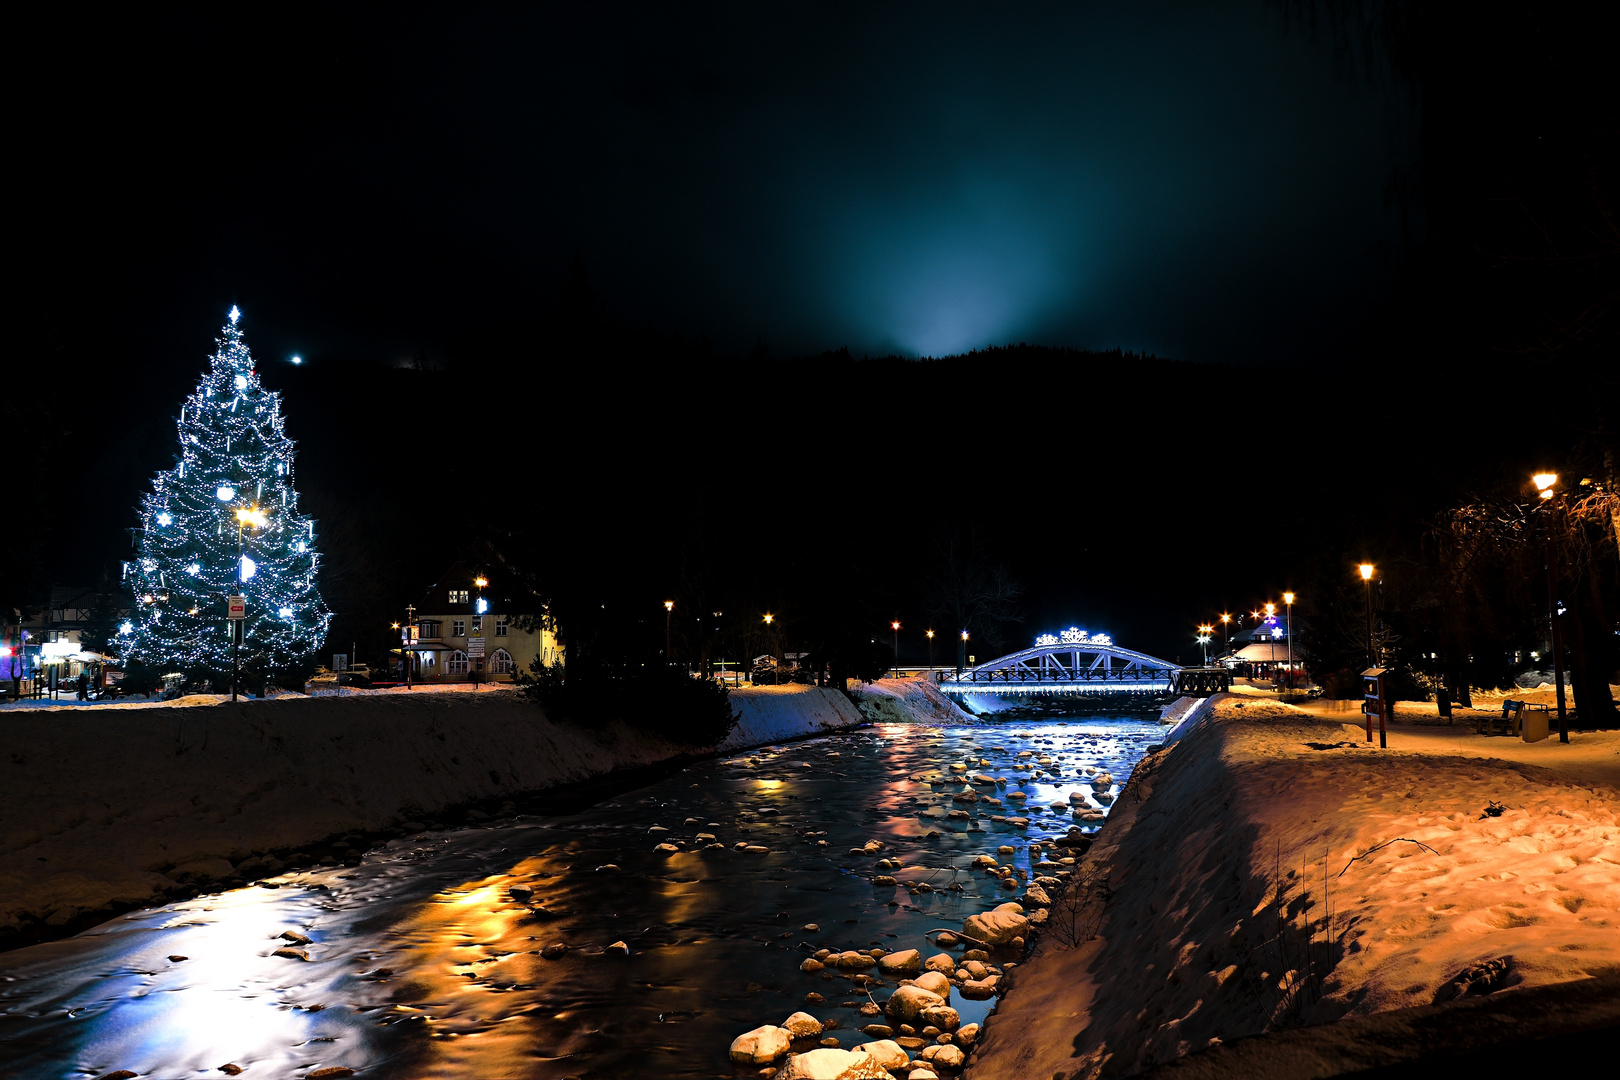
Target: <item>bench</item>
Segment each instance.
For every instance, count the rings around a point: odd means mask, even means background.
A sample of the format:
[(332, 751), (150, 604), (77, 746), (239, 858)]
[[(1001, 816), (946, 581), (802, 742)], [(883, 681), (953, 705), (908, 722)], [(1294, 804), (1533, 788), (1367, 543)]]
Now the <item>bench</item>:
[(1500, 721), (1502, 728), (1501, 734), (1518, 737), (1521, 733), (1521, 722), (1525, 712), (1533, 711), (1548, 712), (1550, 707), (1544, 704), (1529, 703), (1512, 699), (1504, 699), (1500, 718), (1491, 713), (1481, 712), (1476, 715), (1476, 734), (1497, 735), (1496, 726)]

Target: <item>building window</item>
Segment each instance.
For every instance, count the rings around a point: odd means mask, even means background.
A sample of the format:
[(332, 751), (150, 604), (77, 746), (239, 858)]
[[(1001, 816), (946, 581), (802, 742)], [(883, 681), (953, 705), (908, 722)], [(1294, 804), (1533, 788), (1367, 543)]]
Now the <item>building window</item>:
[(419, 620), (419, 638), (426, 639), (436, 639), (440, 637), (442, 624), (439, 620)]
[(482, 616), (475, 616), (472, 620), (472, 629), (473, 633), (482, 633), (483, 625), (483, 620)]
[(452, 621), (452, 636), (458, 637), (462, 637), (466, 635), (465, 620), (458, 619)]
[(510, 654), (505, 649), (496, 649), (490, 659), (489, 669), (492, 674), (509, 675), (515, 671), (516, 665)]
[(497, 618), (495, 625), (495, 636), (500, 637), (508, 636), (508, 617), (501, 616)]
[(469, 590), (457, 590), (451, 589), (448, 593), (450, 604), (465, 604), (469, 602)]
[(450, 653), (445, 667), (447, 675), (466, 675), (469, 670), (469, 659), (466, 653), (459, 650)]

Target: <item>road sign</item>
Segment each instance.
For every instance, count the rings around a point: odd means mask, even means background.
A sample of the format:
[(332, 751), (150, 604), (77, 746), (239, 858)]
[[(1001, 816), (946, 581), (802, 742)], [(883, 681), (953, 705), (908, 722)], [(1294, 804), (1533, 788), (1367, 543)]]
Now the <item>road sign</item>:
[(333, 661), (332, 670), (335, 672), (340, 672), (348, 670), (348, 654), (333, 654)]
[(233, 595), (228, 597), (228, 618), (232, 620), (240, 620), (245, 619), (245, 596)]
[(467, 647), (466, 652), (469, 658), (481, 658), (485, 656), (485, 637), (469, 637), (467, 640)]

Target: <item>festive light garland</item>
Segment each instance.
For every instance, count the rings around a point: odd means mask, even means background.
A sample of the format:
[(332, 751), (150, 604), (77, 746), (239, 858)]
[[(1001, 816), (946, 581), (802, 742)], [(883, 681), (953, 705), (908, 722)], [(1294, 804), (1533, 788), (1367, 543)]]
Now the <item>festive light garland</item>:
[(125, 580), (137, 599), (136, 614), (121, 627), (116, 643), (122, 658), (168, 669), (225, 671), (232, 666), (232, 649), (226, 597), (243, 595), (247, 602), (241, 658), (244, 667), (291, 668), (311, 658), (325, 640), (331, 617), (316, 588), (321, 558), (314, 545), (314, 521), (298, 514), (298, 496), (293, 484), (294, 442), (284, 433), (279, 394), (262, 388), (238, 324), (240, 312), (233, 307), (206, 374), (182, 407), (178, 427), (181, 452), (174, 469), (159, 473), (141, 503), (141, 556), (125, 565)]

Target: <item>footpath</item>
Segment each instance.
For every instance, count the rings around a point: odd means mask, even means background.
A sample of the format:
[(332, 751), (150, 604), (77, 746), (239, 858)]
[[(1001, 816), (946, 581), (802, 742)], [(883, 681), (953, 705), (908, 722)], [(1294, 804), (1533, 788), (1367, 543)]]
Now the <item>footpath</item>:
[(1391, 727), (1387, 751), (1366, 742), (1358, 717), (1223, 694), (1205, 723), (1140, 764), (1076, 875), (1092, 905), (1054, 904), (1053, 917), (1096, 933), (1070, 948), (1046, 932), (985, 1027), (967, 1072), (968, 1080), (1041, 1080), (1133, 1075), (1320, 1077), (1380, 1068), (1394, 1076), (1442, 1055), (1500, 1056), (1495, 1047), (1620, 1027), (1620, 792), (1613, 783), (1620, 760), (1620, 732), (1579, 733), (1568, 746), (1473, 735), (1473, 723), (1447, 728), (1416, 712)]
[(721, 744), (697, 748), (663, 741), (619, 723), (596, 729), (549, 721), (542, 710), (509, 689), (441, 693), (428, 689), (231, 702), (221, 697), (4, 710), (0, 715), (0, 918), (0, 948), (72, 933), (121, 911), (253, 881), (288, 866), (354, 860), (378, 834), (439, 819), (457, 822), (500, 813), (511, 800), (566, 785), (646, 774), (697, 757), (847, 729), (868, 722), (844, 694), (805, 686), (741, 688), (730, 699), (741, 720)]

